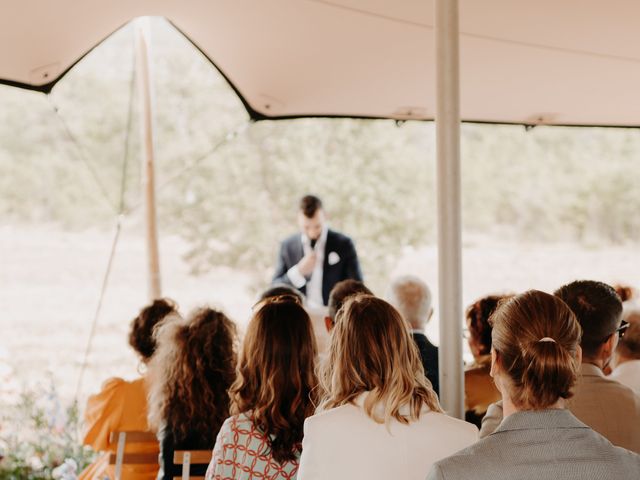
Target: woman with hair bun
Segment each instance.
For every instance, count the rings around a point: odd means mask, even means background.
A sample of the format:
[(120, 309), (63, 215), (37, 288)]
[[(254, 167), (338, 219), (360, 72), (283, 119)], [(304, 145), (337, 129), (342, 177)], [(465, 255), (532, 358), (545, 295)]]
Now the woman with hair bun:
[(565, 406), (565, 400), (571, 397), (581, 361), (581, 327), (570, 309), (560, 298), (538, 291), (533, 290), (514, 297), (499, 307), (493, 316), (491, 373), (501, 394), (504, 407), (504, 420), (494, 433), (452, 456), (436, 463), (429, 473), (428, 480), (451, 480), (471, 478), (480, 480), (556, 478), (566, 480), (591, 480), (640, 478), (640, 456), (611, 444), (608, 440), (577, 420)]
[(330, 352), (320, 377), (324, 397), (316, 414), (305, 422), (304, 435), (298, 480), (385, 479), (422, 480), (432, 463), (472, 443), (477, 439), (477, 429), (471, 424), (446, 416), (441, 410), (437, 397), (425, 375), (417, 347), (411, 336), (408, 325), (397, 311), (388, 303), (371, 295), (361, 294), (349, 298), (338, 312), (331, 337)]

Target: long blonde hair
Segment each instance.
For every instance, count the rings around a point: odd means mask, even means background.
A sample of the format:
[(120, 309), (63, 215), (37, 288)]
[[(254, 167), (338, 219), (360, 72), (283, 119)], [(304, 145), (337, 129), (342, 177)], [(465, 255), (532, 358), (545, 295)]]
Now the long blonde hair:
[[(425, 375), (417, 348), (408, 330), (408, 326), (397, 311), (385, 301), (371, 295), (356, 295), (347, 300), (337, 315), (328, 358), (322, 369), (320, 378), (323, 391), (322, 410), (336, 407), (351, 403), (362, 393), (369, 392), (364, 403), (364, 412), (377, 423), (386, 423), (392, 418), (404, 424), (419, 419), (422, 408), (426, 406), (431, 411), (442, 412), (437, 397)], [(385, 409), (382, 417), (374, 410), (381, 404)], [(401, 414), (401, 407), (409, 406), (409, 415)]]

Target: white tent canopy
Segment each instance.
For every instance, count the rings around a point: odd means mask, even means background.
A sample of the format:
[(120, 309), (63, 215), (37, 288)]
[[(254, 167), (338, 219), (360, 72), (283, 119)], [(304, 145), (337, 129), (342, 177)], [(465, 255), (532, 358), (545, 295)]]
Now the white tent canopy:
[[(0, 16), (0, 82), (46, 92), (84, 55), (108, 35), (133, 18), (144, 15), (165, 16), (216, 65), (237, 91), (253, 119), (310, 116), (343, 116), (409, 119), (434, 119), (436, 105), (435, 90), (434, 0), (193, 0), (181, 3), (175, 0), (56, 0), (26, 0), (5, 5)], [(537, 0), (460, 0), (460, 40), (461, 120), (531, 124), (640, 126), (640, 3), (636, 0)]]
[(535, 0), (192, 0), (183, 3), (176, 0), (56, 0), (25, 0), (4, 8), (0, 17), (0, 83), (46, 92), (96, 44), (133, 18), (141, 16), (164, 16), (197, 46), (222, 73), (241, 98), (251, 117), (256, 120), (319, 116), (337, 116), (429, 120), (437, 119), (437, 144), (439, 274), (441, 318), (440, 380), (442, 404), (449, 413), (462, 417), (461, 254), (459, 120), (502, 123), (640, 127), (640, 2), (636, 0)]

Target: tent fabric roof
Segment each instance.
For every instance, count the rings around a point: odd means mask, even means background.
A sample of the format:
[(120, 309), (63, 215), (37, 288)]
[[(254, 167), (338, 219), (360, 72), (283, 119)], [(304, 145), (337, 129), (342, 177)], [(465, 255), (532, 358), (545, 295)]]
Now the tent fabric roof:
[[(139, 15), (164, 16), (196, 45), (220, 70), (242, 98), (251, 116), (256, 119), (314, 116), (339, 116), (431, 120), (435, 114), (434, 0), (198, 0), (108, 0), (23, 0), (4, 7), (0, 20), (0, 83), (46, 92), (92, 48), (124, 24)], [(534, 124), (640, 126), (640, 3), (636, 0), (535, 0), (460, 0), (461, 117), (464, 121)]]

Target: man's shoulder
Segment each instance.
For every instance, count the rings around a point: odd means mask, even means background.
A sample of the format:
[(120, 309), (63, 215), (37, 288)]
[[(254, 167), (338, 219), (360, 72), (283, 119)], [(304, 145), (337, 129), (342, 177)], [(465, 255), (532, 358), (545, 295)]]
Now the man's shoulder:
[(281, 241), (281, 245), (289, 247), (289, 246), (294, 245), (301, 242), (301, 234), (299, 233), (295, 233), (288, 236)]
[(329, 241), (338, 244), (348, 244), (353, 243), (352, 239), (348, 236), (340, 232), (328, 228), (327, 235), (327, 241)]
[[(577, 387), (577, 391), (582, 395), (587, 395), (591, 394), (603, 397), (614, 399), (618, 402), (634, 404), (635, 408), (640, 408), (640, 398), (632, 389), (616, 380), (611, 378), (603, 377), (583, 377), (582, 382), (578, 382)], [(579, 402), (578, 397), (573, 400)]]

